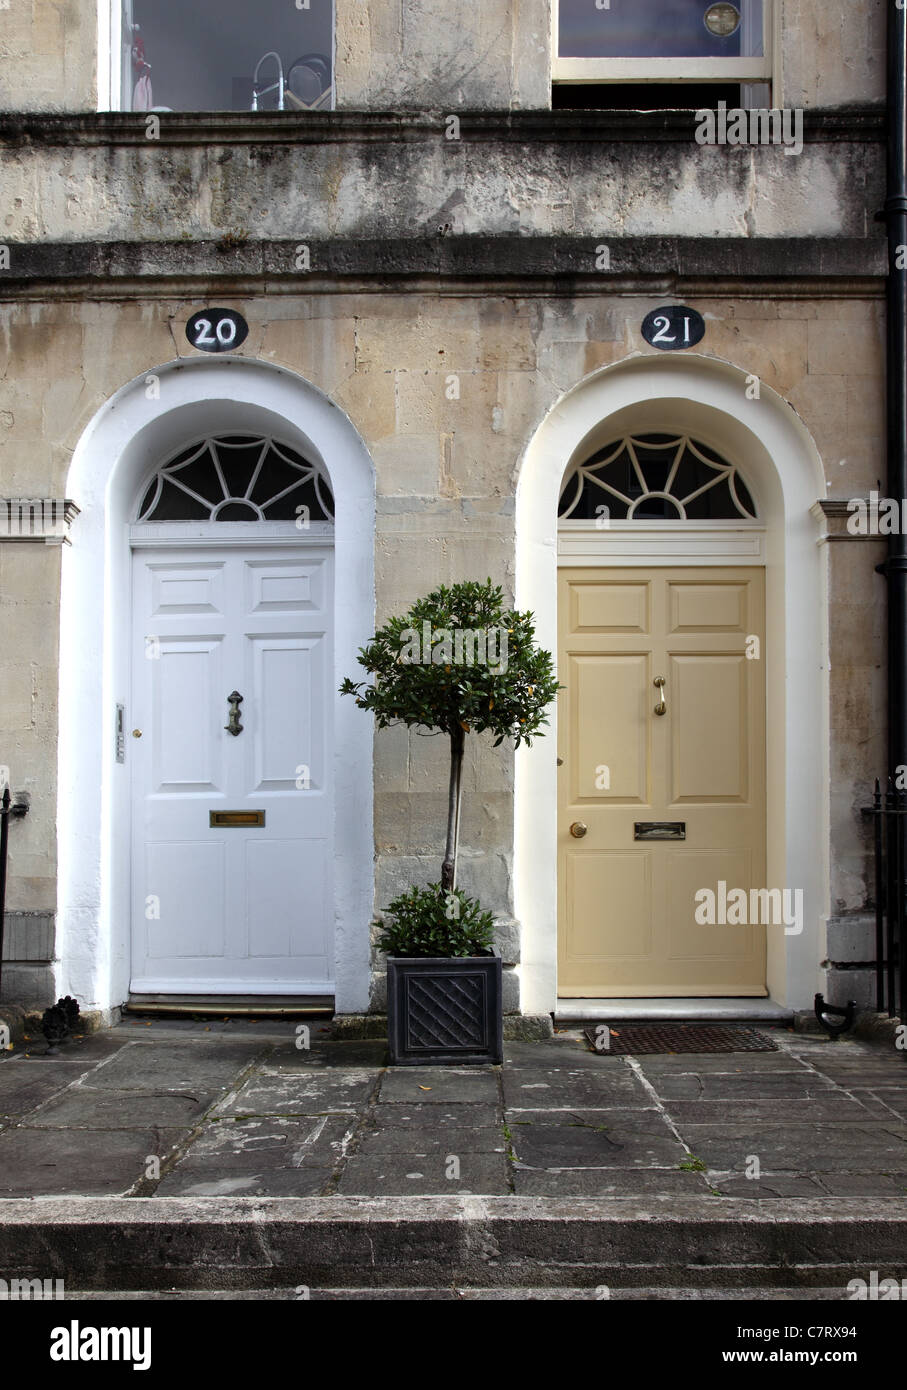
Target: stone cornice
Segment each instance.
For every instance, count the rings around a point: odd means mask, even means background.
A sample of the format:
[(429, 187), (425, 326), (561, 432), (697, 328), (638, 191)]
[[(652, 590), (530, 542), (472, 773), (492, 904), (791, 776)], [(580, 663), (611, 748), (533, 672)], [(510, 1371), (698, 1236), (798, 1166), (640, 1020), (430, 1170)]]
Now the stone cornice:
[[(133, 286), (164, 281), (177, 286), (197, 285), (228, 292), (322, 293), (357, 288), (375, 292), (405, 282), (408, 288), (451, 288), (526, 287), (532, 292), (667, 295), (806, 295), (873, 296), (882, 293), (887, 269), (886, 244), (881, 234), (871, 240), (851, 238), (767, 238), (609, 237), (605, 230), (598, 237), (449, 235), (429, 238), (307, 239), (310, 270), (297, 269), (299, 242), (262, 240), (9, 243), (9, 268), (0, 271), (0, 298), (16, 298), (40, 286), (123, 294)], [(595, 270), (600, 245), (609, 248), (611, 270)]]
[[(160, 134), (154, 143), (184, 145), (401, 143), (440, 141), (453, 148), (465, 142), (497, 142), (509, 144), (692, 143), (697, 125), (693, 111), (656, 111), (648, 112), (559, 110), (422, 112), (340, 111), (315, 113), (189, 112), (160, 113)], [(28, 113), (0, 112), (0, 144), (13, 148), (36, 146), (149, 145), (146, 113)], [(804, 115), (804, 143), (885, 143), (887, 122), (883, 106), (805, 110)], [(460, 141), (447, 141), (445, 131), (448, 114), (455, 114), (460, 122)], [(728, 153), (746, 155), (751, 147), (741, 147)]]

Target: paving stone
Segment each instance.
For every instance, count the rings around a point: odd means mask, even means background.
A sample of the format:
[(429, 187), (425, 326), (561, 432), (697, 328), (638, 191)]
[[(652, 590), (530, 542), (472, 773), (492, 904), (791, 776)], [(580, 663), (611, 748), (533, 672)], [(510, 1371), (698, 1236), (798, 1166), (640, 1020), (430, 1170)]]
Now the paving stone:
[(266, 1062), (268, 1069), (283, 1072), (311, 1068), (353, 1069), (363, 1067), (382, 1069), (388, 1064), (389, 1056), (386, 1042), (379, 1040), (314, 1042), (308, 1049), (299, 1049), (291, 1041), (283, 1041), (274, 1047)]
[(657, 1112), (606, 1110), (584, 1112), (580, 1121), (565, 1116), (555, 1121), (551, 1112), (532, 1112), (531, 1122), (526, 1124), (524, 1111), (520, 1113), (521, 1125), (509, 1123), (512, 1145), (519, 1166), (533, 1168), (666, 1167), (679, 1164), (687, 1158), (687, 1153)]
[(749, 1075), (765, 1072), (788, 1072), (798, 1075), (804, 1072), (804, 1066), (797, 1058), (785, 1052), (757, 1052), (752, 1053), (718, 1054), (659, 1054), (634, 1056), (635, 1061), (647, 1077), (670, 1073)]
[(572, 1071), (585, 1069), (596, 1070), (609, 1065), (623, 1065), (616, 1055), (600, 1055), (593, 1052), (583, 1043), (572, 1041), (560, 1041), (556, 1040), (545, 1043), (504, 1042), (504, 1068), (538, 1070), (566, 1068)]
[(870, 1119), (893, 1119), (892, 1113), (881, 1104), (873, 1106), (831, 1090), (828, 1094), (804, 1099), (752, 1100), (743, 1099), (727, 1100), (682, 1100), (664, 1099), (664, 1108), (678, 1126), (687, 1123), (735, 1124), (790, 1121), (794, 1123), (809, 1124), (825, 1122), (865, 1124)]
[(703, 1174), (667, 1168), (591, 1168), (562, 1170), (526, 1169), (515, 1167), (513, 1173), (516, 1196), (529, 1197), (600, 1197), (641, 1198), (653, 1196), (701, 1196), (709, 1191)]
[(816, 1066), (818, 1074), (846, 1089), (858, 1089), (875, 1088), (880, 1086), (907, 1090), (907, 1070), (895, 1063), (890, 1066), (880, 1066), (869, 1063), (863, 1066), (850, 1065), (842, 1066)]
[(507, 1160), (503, 1154), (468, 1154), (460, 1157), (459, 1178), (447, 1177), (450, 1167), (446, 1155), (440, 1152), (436, 1155), (388, 1153), (379, 1155), (353, 1155), (347, 1162), (337, 1188), (340, 1194), (374, 1195), (378, 1196), (431, 1194), (449, 1196), (464, 1192), (479, 1195), (509, 1195), (510, 1189)]
[(187, 1128), (197, 1123), (219, 1095), (219, 1091), (143, 1092), (118, 1092), (93, 1089), (82, 1084), (72, 1087), (60, 1097), (47, 1103), (20, 1122), (29, 1128), (105, 1129), (147, 1128), (150, 1124), (160, 1128)]
[(907, 1195), (907, 1169), (899, 1173), (873, 1174), (852, 1173), (838, 1174), (823, 1173), (820, 1180), (822, 1188), (831, 1196), (844, 1197), (858, 1197), (891, 1196), (903, 1198)]
[(158, 1044), (143, 1040), (123, 1048), (109, 1061), (91, 1072), (91, 1087), (115, 1090), (148, 1090), (169, 1091), (228, 1086), (262, 1049), (253, 1042), (236, 1041), (229, 1039), (206, 1042), (187, 1039), (183, 1042), (165, 1041)]
[(712, 1074), (679, 1074), (648, 1078), (659, 1097), (668, 1103), (669, 1099), (714, 1101), (744, 1099), (749, 1101), (779, 1099), (807, 1099), (811, 1096), (834, 1094), (834, 1087), (827, 1079), (805, 1072), (794, 1075), (788, 1074), (757, 1073), (751, 1076), (735, 1076)]
[(319, 1167), (306, 1161), (301, 1166), (237, 1172), (235, 1168), (223, 1166), (211, 1169), (206, 1176), (204, 1170), (179, 1168), (164, 1177), (153, 1196), (166, 1197), (311, 1197), (324, 1195), (333, 1178), (334, 1169)]
[(748, 1154), (758, 1155), (763, 1170), (799, 1173), (852, 1172), (873, 1173), (899, 1171), (907, 1165), (907, 1128), (894, 1120), (890, 1125), (876, 1123), (842, 1125), (750, 1124), (679, 1124), (679, 1131), (693, 1153), (704, 1160), (710, 1169), (726, 1173), (742, 1168)]
[(377, 1129), (359, 1131), (357, 1153), (369, 1155), (380, 1153), (458, 1154), (506, 1152), (507, 1144), (501, 1124), (480, 1128), (421, 1129), (411, 1125), (399, 1128), (394, 1125), (383, 1125)]
[(308, 1196), (321, 1194), (329, 1184), (356, 1122), (355, 1116), (314, 1116), (302, 1119), (270, 1118), (220, 1121), (210, 1125), (158, 1184), (154, 1196)]
[(29, 1053), (28, 1061), (46, 1060), (50, 1064), (56, 1062), (75, 1063), (83, 1066), (100, 1061), (113, 1055), (122, 1049), (130, 1039), (104, 1031), (90, 1034), (76, 1034), (51, 1057), (46, 1057), (47, 1042), (40, 1031), (29, 1033), (29, 1041), (17, 1046), (16, 1057)]
[(332, 1070), (323, 1072), (305, 1071), (294, 1075), (262, 1069), (247, 1081), (236, 1095), (223, 1101), (214, 1111), (214, 1116), (267, 1115), (315, 1115), (338, 1110), (349, 1110), (366, 1104), (377, 1082), (377, 1074), (362, 1070), (341, 1072)]
[(720, 1195), (748, 1199), (764, 1199), (798, 1197), (817, 1198), (826, 1195), (819, 1182), (807, 1176), (768, 1173), (757, 1179), (748, 1179), (744, 1176), (725, 1178), (713, 1176), (709, 1179), (711, 1185)]
[(370, 1110), (369, 1123), (373, 1126), (392, 1127), (403, 1130), (409, 1127), (416, 1129), (477, 1129), (501, 1125), (503, 1117), (503, 1106), (494, 1103), (452, 1102), (430, 1103), (426, 1101), (420, 1101), (413, 1104), (394, 1103), (393, 1108), (376, 1106)]
[(427, 1068), (406, 1066), (392, 1069), (383, 1074), (378, 1100), (379, 1104), (446, 1104), (450, 1102), (497, 1103), (499, 1099), (499, 1086), (498, 1073), (490, 1069), (481, 1068)]
[(69, 1085), (77, 1081), (80, 1073), (69, 1068), (65, 1071), (51, 1070), (31, 1066), (29, 1060), (24, 1060), (20, 1063), (8, 1064), (0, 1067), (0, 1116), (11, 1117), (25, 1115), (52, 1097), (61, 1093)]
[(636, 1104), (645, 1107), (652, 1106), (652, 1101), (642, 1084), (627, 1066), (591, 1070), (505, 1071), (503, 1079), (505, 1103), (508, 1108), (597, 1108), (618, 1107)]
[(144, 1176), (147, 1156), (152, 1155), (164, 1158), (184, 1132), (179, 1130), (42, 1130), (15, 1128), (0, 1133), (0, 1195), (7, 1197), (70, 1195), (123, 1195)]

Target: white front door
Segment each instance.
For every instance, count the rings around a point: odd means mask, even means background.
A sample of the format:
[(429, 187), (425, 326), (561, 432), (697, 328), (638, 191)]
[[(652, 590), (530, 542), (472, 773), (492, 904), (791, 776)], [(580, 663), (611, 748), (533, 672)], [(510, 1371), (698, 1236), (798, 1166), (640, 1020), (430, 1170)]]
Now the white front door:
[[(131, 989), (134, 994), (329, 994), (333, 991), (331, 721), (332, 549), (328, 546), (217, 546), (138, 549), (133, 556), (133, 685), (126, 740), (133, 787), (132, 875), (133, 947)], [(232, 693), (240, 694), (237, 734), (229, 732)]]

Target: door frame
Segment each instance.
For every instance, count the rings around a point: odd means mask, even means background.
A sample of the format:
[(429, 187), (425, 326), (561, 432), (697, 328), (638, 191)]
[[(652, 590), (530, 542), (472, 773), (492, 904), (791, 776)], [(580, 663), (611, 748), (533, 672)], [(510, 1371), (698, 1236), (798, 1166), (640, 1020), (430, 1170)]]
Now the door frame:
[[(827, 490), (817, 449), (802, 421), (779, 395), (761, 382), (758, 400), (752, 398), (749, 368), (693, 353), (672, 356), (638, 353), (592, 374), (559, 398), (536, 430), (521, 461), (516, 500), (516, 603), (535, 614), (537, 640), (544, 649), (557, 652), (558, 499), (563, 478), (570, 465), (620, 434), (668, 431), (698, 437), (738, 465), (753, 492), (765, 530), (766, 632), (767, 881), (803, 889), (805, 923), (800, 937), (769, 932), (767, 983), (771, 1000), (792, 1008), (811, 1008), (815, 992), (823, 987), (829, 895), (829, 776), (826, 556), (817, 501)], [(558, 1009), (556, 938), (557, 808), (556, 791), (557, 722), (552, 712), (549, 736), (516, 754), (514, 905), (521, 928), (521, 995), (525, 1013), (549, 1013)], [(627, 564), (628, 528), (615, 523), (604, 534), (615, 564)], [(727, 563), (737, 564), (755, 540), (744, 528)]]
[[(135, 523), (129, 527), (131, 559), (140, 551), (192, 551), (196, 556), (207, 549), (242, 551), (280, 551), (288, 557), (298, 558), (313, 549), (334, 551), (334, 523), (310, 522), (305, 530), (298, 529), (293, 522), (249, 522), (159, 522)], [(137, 812), (134, 763), (129, 769), (130, 803), (130, 885), (135, 874), (134, 837), (134, 818)], [(328, 767), (333, 768), (334, 732), (333, 706), (329, 704), (326, 714)], [(135, 647), (134, 605), (135, 595), (134, 583), (135, 567), (132, 563), (130, 591), (130, 644)], [(322, 995), (333, 998), (336, 985), (332, 978), (327, 988), (307, 987), (306, 996)], [(336, 584), (335, 574), (328, 609), (332, 647)], [(134, 679), (135, 667), (133, 660), (130, 671), (129, 708), (135, 705)], [(133, 958), (134, 937), (131, 923), (129, 968), (130, 982), (135, 973)], [(238, 995), (247, 992), (238, 987), (228, 992)], [(266, 991), (270, 994), (282, 993), (276, 986)], [(186, 994), (208, 992), (200, 989)]]
[[(258, 432), (283, 439), (325, 469), (335, 501), (334, 690), (356, 666), (358, 650), (370, 640), (375, 622), (374, 558), (375, 474), (367, 447), (346, 414), (319, 389), (286, 368), (244, 357), (197, 357), (153, 367), (117, 391), (96, 414), (77, 443), (65, 489), (80, 509), (62, 560), (57, 823), (58, 891), (56, 990), (109, 1017), (128, 996), (130, 961), (129, 868), (129, 768), (116, 762), (116, 705), (128, 705), (131, 631), (130, 522), (143, 479), (186, 441), (225, 432)], [(365, 1011), (369, 997), (369, 930), (374, 907), (372, 725), (351, 702), (334, 693), (334, 850), (335, 1008), (345, 1014)]]

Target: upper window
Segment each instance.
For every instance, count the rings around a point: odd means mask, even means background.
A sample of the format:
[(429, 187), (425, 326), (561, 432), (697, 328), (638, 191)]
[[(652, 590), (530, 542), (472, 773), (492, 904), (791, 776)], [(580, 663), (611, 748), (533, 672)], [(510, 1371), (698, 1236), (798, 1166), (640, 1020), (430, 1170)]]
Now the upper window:
[(137, 513), (137, 521), (241, 521), (284, 520), (333, 521), (334, 506), (332, 492), (322, 471), (289, 446), (274, 440), (242, 435), (229, 435), (200, 441), (181, 451), (156, 472), (145, 489)]
[[(706, 84), (763, 84), (771, 79), (771, 0), (636, 0), (554, 0), (555, 48), (552, 77), (557, 84), (680, 84), (698, 86)], [(663, 105), (653, 95), (652, 105)]]
[(667, 520), (674, 521), (757, 520), (757, 513), (750, 492), (735, 466), (704, 444), (687, 436), (650, 434), (617, 439), (569, 471), (562, 488), (558, 512), (561, 521), (620, 520)]
[(305, 5), (283, 0), (181, 0), (114, 0), (114, 46), (119, 52), (119, 108), (128, 111), (200, 111), (285, 110), (299, 112), (331, 108), (333, 101), (333, 0), (306, 0)]

